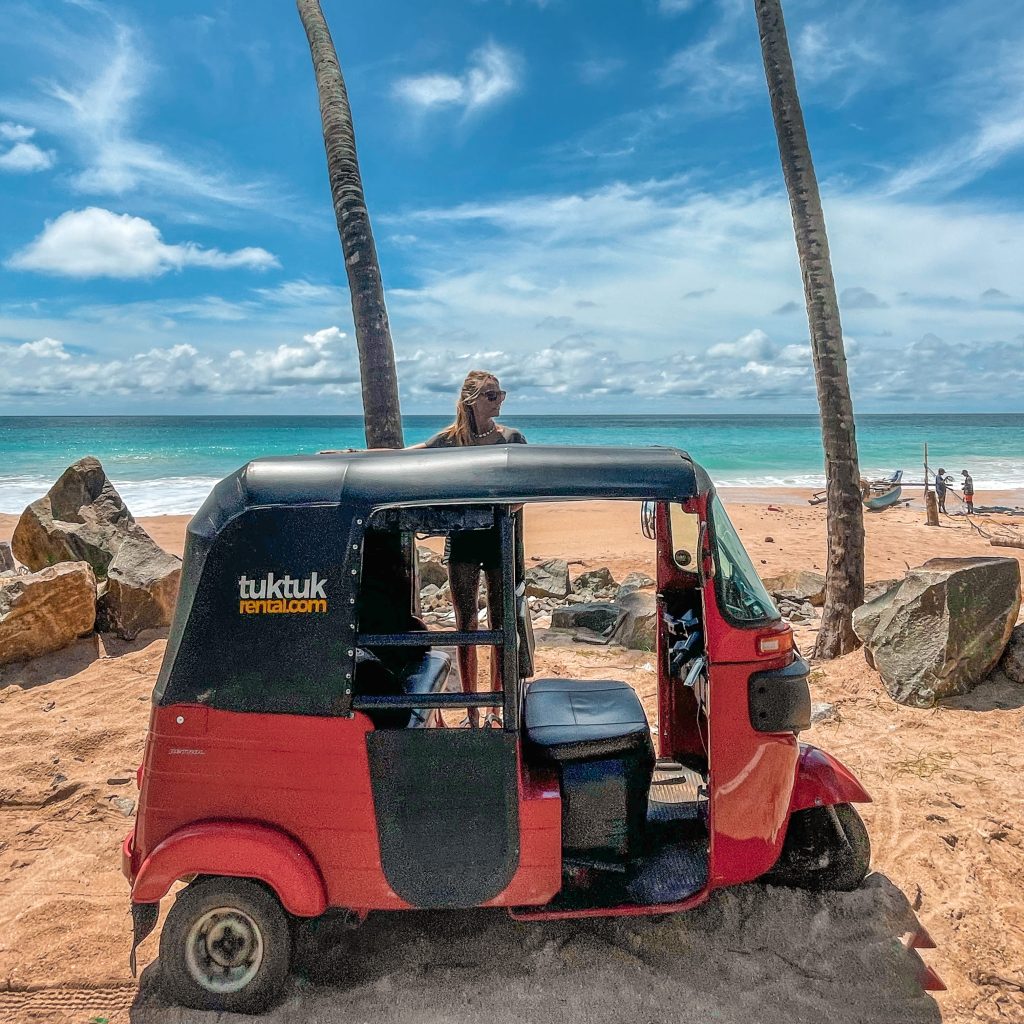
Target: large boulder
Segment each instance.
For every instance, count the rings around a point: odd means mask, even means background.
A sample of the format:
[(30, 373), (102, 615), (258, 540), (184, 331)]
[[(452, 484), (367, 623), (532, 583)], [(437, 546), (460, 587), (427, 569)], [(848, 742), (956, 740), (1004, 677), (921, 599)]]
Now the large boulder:
[(603, 634), (614, 627), (620, 618), (621, 612), (613, 603), (582, 603), (557, 607), (552, 611), (551, 628), (558, 630), (569, 630), (584, 629)]
[(808, 570), (794, 569), (772, 577), (765, 578), (762, 582), (770, 594), (777, 600), (788, 599), (800, 604), (806, 601), (816, 607), (823, 607), (825, 592), (825, 575)]
[(1013, 629), (1010, 637), (999, 664), (999, 670), (1011, 681), (1020, 684), (1024, 684), (1024, 623)]
[(49, 565), (67, 561), (84, 561), (89, 563), (97, 577), (106, 577), (108, 567), (135, 521), (95, 457), (88, 456), (71, 465), (44, 496), (26, 507), (11, 537), (14, 556), (31, 570), (37, 571)]
[(570, 591), (568, 565), (565, 560), (556, 558), (543, 561), (527, 569), (525, 576), (526, 590), (526, 595), (543, 598), (555, 598), (562, 599), (566, 597)]
[(98, 629), (115, 633), (124, 639), (133, 640), (143, 629), (163, 627), (170, 624), (180, 582), (181, 560), (160, 548), (140, 527), (135, 527), (123, 541), (109, 566), (105, 592), (98, 602)]
[(655, 594), (638, 591), (621, 597), (618, 604), (625, 614), (618, 631), (618, 640), (625, 648), (651, 651), (655, 649), (658, 614), (657, 600)]
[(419, 576), (421, 589), (428, 586), (443, 587), (448, 581), (448, 575), (446, 567), (442, 563), (441, 556), (425, 545), (417, 546)]
[(872, 627), (873, 610), (861, 615), (861, 628), (869, 638), (865, 645), (866, 656), (882, 677), (888, 691), (895, 701), (917, 707), (930, 707), (940, 700), (970, 691), (996, 667), (1009, 641), (1020, 605), (1020, 569), (1016, 559), (1003, 557), (937, 558), (909, 571), (898, 588), (878, 600), (884, 603)]
[(36, 572), (0, 577), (0, 665), (30, 659), (66, 647), (79, 637), (92, 632), (96, 614), (96, 579), (91, 567), (84, 561), (62, 563)]
[[(899, 589), (899, 583), (854, 610), (852, 621), (853, 630), (862, 643), (867, 645), (877, 629), (882, 616), (891, 606)], [(868, 662), (874, 667), (869, 650), (865, 647), (865, 652)]]

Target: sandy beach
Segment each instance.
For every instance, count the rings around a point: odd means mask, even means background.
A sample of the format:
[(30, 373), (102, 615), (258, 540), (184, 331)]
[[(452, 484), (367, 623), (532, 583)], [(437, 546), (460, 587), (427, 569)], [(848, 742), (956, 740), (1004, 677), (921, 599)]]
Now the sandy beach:
[[(933, 711), (918, 711), (894, 704), (859, 652), (813, 670), (812, 697), (835, 705), (836, 715), (801, 737), (834, 753), (858, 775), (875, 801), (862, 809), (873, 843), (873, 873), (856, 893), (817, 895), (751, 885), (718, 894), (701, 910), (660, 920), (539, 924), (515, 924), (499, 913), (377, 915), (307, 977), (292, 976), (285, 1000), (267, 1020), (340, 1022), (543, 1021), (787, 1022), (1024, 1021), (1024, 688), (990, 683)], [(165, 646), (165, 633), (149, 633), (130, 643), (95, 637), (26, 665), (0, 668), (0, 711), (5, 739), (0, 759), (0, 1020), (150, 1022), (227, 1020), (165, 1006), (153, 983), (157, 933), (140, 947), (141, 984), (129, 976), (128, 888), (120, 872), (119, 843), (131, 825), (135, 769), (141, 756), (151, 691)], [(607, 565), (618, 580), (633, 569), (650, 571), (654, 547), (640, 532), (637, 507), (631, 503), (591, 502), (527, 509), (527, 558), (567, 557), (574, 573)], [(805, 492), (726, 492), (726, 502), (757, 569), (766, 576), (794, 567), (822, 569), (825, 555), (825, 508), (808, 506)], [(868, 580), (890, 579), (937, 555), (1014, 555), (1024, 564), (1024, 549), (993, 548), (962, 516), (928, 529), (919, 506), (866, 515)], [(563, 636), (539, 632), (539, 674), (599, 678), (610, 673), (632, 683), (655, 721), (655, 677), (648, 653), (574, 645)], [(933, 997), (920, 992), (896, 943), (901, 932), (915, 919), (925, 926), (939, 947), (923, 954), (949, 986)], [(180, 555), (188, 516), (161, 516), (141, 520), (160, 545)], [(0, 515), (0, 539), (9, 539), (17, 517)], [(1017, 504), (1020, 496), (985, 494), (979, 502)], [(801, 628), (797, 641), (809, 651), (814, 633)]]

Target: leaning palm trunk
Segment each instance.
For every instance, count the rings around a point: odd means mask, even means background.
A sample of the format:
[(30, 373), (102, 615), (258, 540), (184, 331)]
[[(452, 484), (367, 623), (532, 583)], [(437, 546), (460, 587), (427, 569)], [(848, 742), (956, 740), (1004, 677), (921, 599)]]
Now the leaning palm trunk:
[(297, 0), (298, 9), (308, 39), (317, 83), (332, 197), (347, 271), (360, 366), (366, 443), (370, 447), (398, 448), (404, 446), (394, 354), (377, 255), (365, 201), (358, 164), (350, 105), (335, 48), (318, 0)]
[(780, 0), (754, 0), (767, 82), (782, 165), (789, 197), (804, 287), (826, 465), (827, 497), (827, 562), (825, 604), (814, 655), (829, 659), (854, 649), (859, 643), (852, 629), (852, 613), (864, 600), (864, 531), (854, 419), (838, 305), (823, 214), (795, 80)]

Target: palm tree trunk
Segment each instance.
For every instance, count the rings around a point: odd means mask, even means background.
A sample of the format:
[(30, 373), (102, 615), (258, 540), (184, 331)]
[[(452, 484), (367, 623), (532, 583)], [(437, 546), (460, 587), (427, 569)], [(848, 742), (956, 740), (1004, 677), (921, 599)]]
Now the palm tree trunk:
[(827, 560), (825, 601), (822, 620), (814, 654), (829, 659), (853, 650), (859, 643), (852, 629), (852, 613), (864, 600), (864, 531), (854, 417), (837, 299), (821, 202), (798, 95), (780, 0), (754, 0), (767, 82), (782, 165), (788, 191), (805, 294), (824, 449), (827, 487)]
[(297, 0), (297, 6), (309, 43), (317, 83), (331, 191), (348, 278), (361, 376), (365, 434), (368, 447), (398, 448), (404, 446), (395, 360), (379, 265), (359, 171), (352, 118), (347, 93), (335, 48), (318, 0)]

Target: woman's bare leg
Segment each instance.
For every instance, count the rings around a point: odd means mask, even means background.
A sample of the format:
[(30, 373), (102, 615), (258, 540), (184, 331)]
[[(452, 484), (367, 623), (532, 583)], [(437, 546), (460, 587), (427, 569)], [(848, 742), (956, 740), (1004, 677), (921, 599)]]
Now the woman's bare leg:
[[(451, 593), (457, 631), (476, 631), (478, 627), (478, 595), (480, 572), (479, 566), (468, 563), (450, 563), (448, 568)], [(476, 693), (478, 662), (476, 646), (458, 646), (456, 656), (463, 693)], [(466, 715), (474, 728), (478, 722), (478, 708), (469, 708)]]

